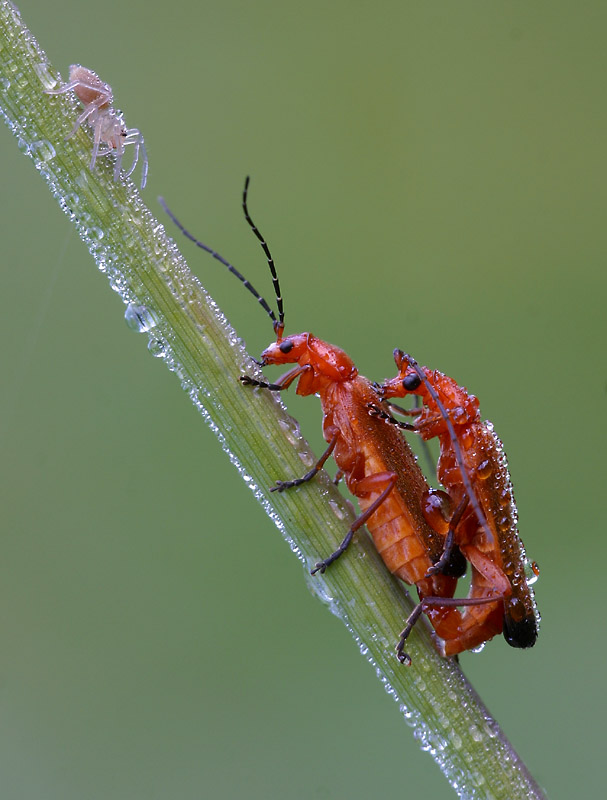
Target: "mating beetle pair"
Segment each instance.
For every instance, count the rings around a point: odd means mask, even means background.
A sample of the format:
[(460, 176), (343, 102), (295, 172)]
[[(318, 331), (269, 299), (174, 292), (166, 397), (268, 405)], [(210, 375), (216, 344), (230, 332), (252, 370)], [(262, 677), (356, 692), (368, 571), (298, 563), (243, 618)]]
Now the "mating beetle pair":
[[(420, 599), (398, 639), (397, 656), (402, 663), (411, 663), (404, 649), (407, 636), (423, 612), (434, 628), (440, 653), (447, 656), (478, 647), (501, 631), (512, 647), (529, 648), (536, 642), (539, 618), (527, 573), (528, 563), (517, 529), (517, 516), (505, 455), (491, 424), (480, 419), (478, 400), (442, 373), (424, 368), (401, 351), (394, 351), (399, 375), (379, 386), (360, 375), (346, 352), (306, 332), (284, 337), (284, 309), (276, 270), (268, 245), (251, 219), (247, 206), (248, 178), (243, 193), (244, 216), (262, 245), (272, 275), (278, 317), (254, 288), (229, 262), (186, 230), (161, 199), (170, 218), (190, 240), (216, 258), (243, 282), (272, 320), (276, 339), (262, 354), (260, 365), (295, 364), (275, 384), (243, 376), (241, 383), (270, 391), (284, 391), (295, 381), (297, 395), (319, 395), (323, 412), (323, 435), (329, 446), (312, 469), (304, 477), (277, 482), (272, 491), (286, 491), (314, 478), (331, 454), (351, 493), (357, 497), (361, 511), (336, 551), (317, 563), (312, 573), (323, 572), (346, 551), (356, 531), (366, 524), (378, 550), (389, 570), (408, 584), (415, 585)], [(431, 490), (400, 428), (416, 431), (424, 439), (439, 438), (438, 478), (446, 491)], [(405, 411), (389, 401), (410, 394), (421, 397), (422, 407)], [(465, 598), (454, 597), (458, 579), (464, 575), (468, 563), (471, 569), (470, 590)], [(414, 417), (413, 423), (397, 422), (392, 411)]]

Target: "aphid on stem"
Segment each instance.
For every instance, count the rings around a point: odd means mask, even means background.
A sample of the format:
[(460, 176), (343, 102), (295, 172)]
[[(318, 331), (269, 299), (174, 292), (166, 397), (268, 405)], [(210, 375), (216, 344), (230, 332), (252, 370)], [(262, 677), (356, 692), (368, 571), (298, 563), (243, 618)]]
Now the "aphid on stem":
[[(295, 364), (274, 384), (243, 376), (242, 383), (271, 391), (284, 391), (293, 383), (297, 384), (296, 393), (303, 396), (318, 394), (323, 410), (323, 434), (329, 446), (314, 467), (301, 478), (277, 482), (271, 490), (281, 492), (299, 486), (315, 477), (331, 454), (351, 491), (358, 499), (361, 512), (336, 550), (314, 566), (311, 573), (323, 572), (345, 552), (357, 530), (366, 524), (388, 569), (406, 583), (416, 585), (420, 600), (399, 638), (396, 654), (402, 663), (411, 663), (404, 649), (405, 641), (423, 610), (427, 613), (438, 638), (441, 652), (452, 654), (478, 646), (500, 630), (501, 620), (496, 618), (498, 592), (474, 582), (471, 597), (454, 598), (457, 580), (465, 571), (466, 565), (457, 545), (452, 543), (445, 553), (445, 534), (434, 529), (424, 517), (423, 504), (431, 491), (407, 443), (396, 429), (369, 415), (368, 405), (382, 403), (373, 384), (359, 374), (354, 364), (344, 351), (306, 332), (284, 337), (284, 309), (274, 263), (267, 244), (250, 217), (247, 206), (248, 178), (243, 193), (243, 209), (248, 222), (262, 246), (272, 275), (278, 310), (277, 317), (267, 303), (244, 277), (215, 251), (192, 236), (160, 200), (168, 214), (187, 237), (222, 263), (249, 289), (272, 320), (276, 340), (262, 354), (260, 365)], [(475, 607), (475, 616), (465, 618), (456, 606)]]
[(71, 65), (68, 83), (55, 90), (47, 90), (46, 94), (55, 95), (73, 91), (85, 108), (77, 117), (73, 129), (65, 138), (70, 138), (85, 121), (93, 128), (93, 147), (89, 169), (93, 169), (97, 159), (115, 152), (114, 180), (118, 181), (125, 148), (129, 145), (133, 145), (134, 149), (133, 161), (125, 177), (129, 177), (133, 173), (140, 158), (142, 162), (141, 189), (145, 188), (148, 171), (148, 161), (142, 133), (137, 128), (128, 128), (120, 111), (112, 107), (113, 94), (110, 86), (101, 80), (95, 72), (80, 65)]

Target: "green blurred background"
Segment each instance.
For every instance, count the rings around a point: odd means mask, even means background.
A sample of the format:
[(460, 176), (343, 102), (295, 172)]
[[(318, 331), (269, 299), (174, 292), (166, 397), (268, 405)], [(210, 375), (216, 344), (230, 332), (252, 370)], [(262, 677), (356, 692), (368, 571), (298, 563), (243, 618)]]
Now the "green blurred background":
[[(551, 799), (601, 796), (604, 789), (605, 641), (604, 451), (607, 374), (605, 359), (605, 51), (607, 8), (603, 2), (306, 2), (202, 1), (21, 2), (22, 16), (65, 77), (72, 61), (91, 67), (112, 85), (129, 124), (144, 131), (151, 166), (145, 198), (155, 211), (160, 192), (196, 233), (240, 267), (266, 294), (271, 292), (263, 256), (241, 216), (240, 195), (245, 174), (252, 173), (250, 207), (279, 265), (289, 331), (308, 330), (347, 349), (363, 373), (377, 380), (394, 373), (391, 351), (396, 345), (450, 374), (477, 394), (507, 447), (527, 551), (542, 567), (536, 593), (543, 618), (540, 640), (532, 652), (511, 651), (501, 639), (461, 659), (464, 669)], [(154, 798), (365, 798), (403, 792), (439, 799), (454, 796), (343, 628), (306, 589), (300, 565), (252, 497), (173, 378), (121, 320), (125, 310), (5, 128), (1, 130), (3, 265), (0, 280), (3, 368), (0, 405), (2, 536), (0, 567), (0, 769), (3, 798), (150, 800)], [(270, 324), (243, 290), (211, 260), (182, 243), (191, 265), (256, 355), (271, 340)], [(321, 414), (315, 398), (291, 398), (288, 404), (319, 451)]]

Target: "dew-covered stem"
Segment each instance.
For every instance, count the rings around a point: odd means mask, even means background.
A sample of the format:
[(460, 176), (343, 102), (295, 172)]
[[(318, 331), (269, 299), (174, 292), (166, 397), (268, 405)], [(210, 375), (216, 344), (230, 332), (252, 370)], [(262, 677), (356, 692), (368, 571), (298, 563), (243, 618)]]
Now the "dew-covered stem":
[(418, 625), (407, 644), (414, 665), (408, 669), (399, 664), (393, 651), (397, 635), (413, 606), (403, 586), (388, 573), (366, 536), (361, 536), (337, 567), (311, 579), (307, 571), (321, 553), (330, 552), (342, 539), (353, 519), (351, 511), (325, 476), (293, 492), (269, 493), (276, 476), (297, 476), (315, 460), (295, 424), (271, 393), (244, 389), (237, 379), (243, 374), (259, 374), (236, 335), (187, 266), (172, 240), (142, 201), (134, 185), (127, 180), (114, 181), (112, 157), (100, 157), (90, 170), (92, 137), (85, 125), (66, 141), (79, 109), (71, 93), (50, 96), (44, 90), (57, 88), (59, 76), (22, 21), (13, 4), (3, 0), (0, 4), (0, 109), (23, 154), (28, 156), (73, 224), (95, 260), (125, 304), (127, 324), (141, 332), (150, 352), (162, 358), (218, 437), (220, 444), (301, 561), (310, 586), (348, 626), (361, 650), (397, 703), (423, 749), (431, 753), (460, 797), (472, 798), (537, 799), (544, 796), (455, 663), (438, 657), (425, 626)]

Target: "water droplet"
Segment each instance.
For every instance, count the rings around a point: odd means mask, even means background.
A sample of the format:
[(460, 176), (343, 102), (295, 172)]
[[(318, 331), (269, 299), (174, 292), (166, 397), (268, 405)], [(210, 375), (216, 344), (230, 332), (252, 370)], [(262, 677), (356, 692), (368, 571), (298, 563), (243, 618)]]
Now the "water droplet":
[(497, 522), (498, 527), (501, 532), (505, 532), (509, 530), (511, 526), (511, 519), (507, 516), (501, 516)]
[(23, 73), (21, 73), (15, 77), (14, 82), (16, 87), (24, 91), (28, 86), (29, 82), (27, 76)]
[(443, 713), (439, 711), (437, 718), (438, 723), (444, 728), (448, 728), (450, 725), (450, 720), (448, 716), (447, 716)]
[(485, 480), (493, 473), (493, 468), (490, 460), (483, 460), (478, 466), (476, 470), (477, 475), (481, 480)]
[(460, 406), (455, 406), (451, 411), (451, 416), (454, 423), (459, 424), (463, 424), (466, 420), (467, 416), (464, 408)]
[(335, 515), (339, 520), (344, 520), (345, 515), (343, 511), (339, 505), (335, 500), (329, 500), (329, 505), (331, 509)]
[(482, 733), (476, 725), (472, 724), (469, 728), (470, 735), (474, 741), (478, 743), (482, 741), (483, 736)]
[(527, 559), (525, 559), (525, 563), (524, 570), (526, 582), (528, 586), (532, 586), (538, 580), (540, 573), (539, 567), (535, 561), (531, 562)]
[(485, 733), (489, 738), (493, 739), (499, 736), (500, 731), (499, 727), (495, 721), (491, 718), (487, 718), (485, 721)]
[(323, 578), (316, 576), (314, 579), (309, 581), (309, 585), (316, 597), (320, 599), (324, 603), (329, 606), (334, 603), (334, 598), (329, 589), (326, 582)]
[(46, 63), (39, 63), (34, 65), (34, 69), (45, 89), (53, 89), (59, 83), (58, 79), (51, 74)]
[(56, 157), (56, 152), (52, 144), (46, 140), (39, 140), (31, 144), (31, 152), (40, 159), (46, 163)]
[(151, 337), (148, 344), (148, 349), (154, 357), (163, 357), (165, 354), (165, 344), (161, 340)]
[[(310, 469), (316, 462), (316, 460), (312, 454), (307, 452), (298, 452), (298, 455), (303, 464)], [(294, 445), (298, 443), (296, 439), (293, 443)]]
[(285, 420), (279, 419), (279, 425), (285, 434), (289, 442), (294, 446), (297, 444), (297, 438), (292, 430), (292, 426)]
[(462, 435), (461, 443), (465, 449), (469, 449), (473, 445), (474, 441), (474, 436), (469, 432), (467, 432)]
[(148, 331), (152, 328), (156, 326), (157, 322), (153, 315), (147, 307), (143, 305), (128, 304), (124, 316), (127, 326), (132, 330), (143, 333)]
[(431, 489), (424, 493), (422, 508), (424, 517), (430, 526), (439, 533), (446, 534), (449, 528), (449, 523), (452, 513), (452, 507), (451, 498), (443, 490), (437, 490)]
[(483, 787), (486, 781), (485, 777), (481, 773), (477, 771), (473, 771), (471, 774), (472, 779), (477, 787)]

